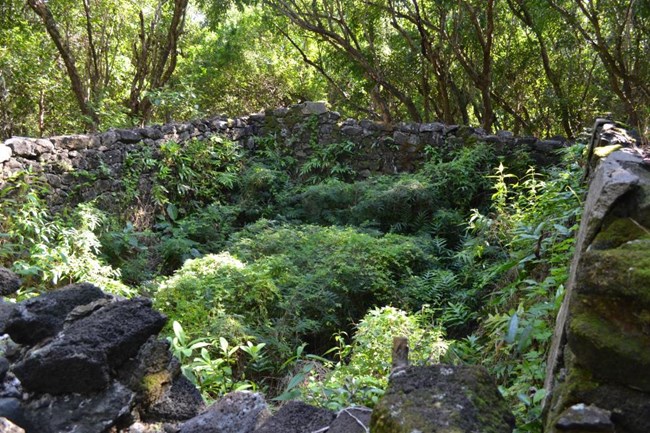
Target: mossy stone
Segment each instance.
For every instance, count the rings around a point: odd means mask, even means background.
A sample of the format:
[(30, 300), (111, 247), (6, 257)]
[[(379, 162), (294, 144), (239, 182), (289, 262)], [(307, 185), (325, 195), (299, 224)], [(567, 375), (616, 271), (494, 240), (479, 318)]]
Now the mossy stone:
[(161, 398), (165, 391), (172, 381), (169, 371), (163, 371), (146, 375), (142, 378), (141, 386), (143, 398), (146, 403), (150, 404), (157, 401)]
[(568, 324), (568, 343), (576, 357), (577, 362), (591, 371), (595, 377), (622, 383), (635, 388), (650, 391), (650, 337), (637, 327), (630, 320), (620, 321), (613, 320), (609, 317), (604, 317), (602, 313), (607, 307), (606, 300), (599, 300), (588, 304), (583, 298), (582, 302), (577, 302)]
[(591, 244), (592, 249), (602, 250), (616, 248), (627, 242), (639, 239), (650, 239), (650, 234), (643, 229), (644, 228), (630, 218), (617, 218), (608, 223), (604, 229), (600, 231), (594, 239)]
[(514, 426), (514, 418), (487, 372), (480, 366), (459, 366), (437, 365), (429, 367), (411, 367), (394, 373), (390, 379), (388, 389), (373, 411), (370, 425), (372, 433), (410, 433), (416, 431), (423, 433), (466, 433), (477, 431), (484, 433), (510, 433)]
[(578, 270), (576, 292), (582, 294), (587, 294), (611, 297), (615, 296), (633, 299), (637, 306), (641, 305), (650, 306), (650, 239), (644, 239), (627, 242), (618, 248), (605, 250), (589, 250), (582, 256)]

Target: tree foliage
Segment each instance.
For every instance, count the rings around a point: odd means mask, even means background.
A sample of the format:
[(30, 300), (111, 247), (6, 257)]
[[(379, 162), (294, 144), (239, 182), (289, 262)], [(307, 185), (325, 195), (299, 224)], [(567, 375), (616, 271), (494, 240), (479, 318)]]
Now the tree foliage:
[(578, 135), (580, 126), (591, 122), (595, 116), (610, 113), (643, 132), (650, 115), (650, 65), (650, 10), (646, 1), (478, 0), (359, 0), (311, 1), (300, 0), (234, 1), (145, 0), (137, 4), (128, 0), (73, 2), (69, 0), (8, 0), (2, 3), (0, 66), (0, 117), (3, 137), (18, 134), (39, 135), (194, 117), (225, 112), (235, 115), (305, 100), (326, 99), (346, 114), (386, 121), (402, 120), (478, 124), (488, 131), (509, 129), (518, 133)]

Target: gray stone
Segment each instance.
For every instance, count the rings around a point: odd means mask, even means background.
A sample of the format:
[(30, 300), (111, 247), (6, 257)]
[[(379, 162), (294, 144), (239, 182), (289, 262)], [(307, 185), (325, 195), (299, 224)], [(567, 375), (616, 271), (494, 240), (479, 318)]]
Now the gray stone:
[[(29, 432), (33, 429), (32, 423), (27, 419), (21, 401), (17, 398), (0, 398), (0, 417), (10, 421), (16, 425), (21, 427)], [(0, 429), (0, 433), (5, 431)]]
[(310, 433), (318, 431), (326, 431), (327, 428), (335, 418), (335, 414), (328, 410), (314, 407), (298, 401), (290, 401), (280, 408), (278, 412), (261, 426), (255, 433), (275, 433), (279, 432), (288, 433)]
[[(268, 409), (263, 397), (257, 393), (252, 393), (243, 391), (228, 394), (207, 408), (203, 413), (192, 419), (183, 423), (180, 429), (179, 433), (252, 433), (260, 423), (269, 416)], [(291, 433), (288, 431), (280, 429), (273, 432)]]
[(140, 129), (133, 130), (123, 129), (114, 130), (118, 135), (120, 141), (124, 143), (136, 143), (142, 140), (143, 136)]
[(317, 115), (322, 114), (327, 112), (328, 110), (326, 103), (322, 102), (314, 102), (308, 101), (300, 104), (300, 110), (303, 115)]
[(556, 424), (557, 428), (563, 430), (571, 430), (591, 432), (603, 432), (612, 433), (616, 430), (611, 419), (611, 412), (593, 405), (588, 406), (582, 403), (578, 403), (570, 407), (563, 412)]
[(31, 139), (22, 137), (13, 137), (5, 141), (5, 145), (9, 147), (13, 150), (13, 154), (17, 156), (27, 157), (31, 157), (36, 156), (35, 148), (35, 144)]
[(335, 420), (331, 424), (326, 433), (368, 433), (372, 410), (364, 407), (350, 407), (344, 409), (339, 412)]
[(433, 433), (445, 431), (472, 432), (511, 433), (514, 427), (514, 418), (507, 405), (488, 373), (482, 366), (468, 366), (437, 365), (429, 367), (410, 367), (393, 373), (390, 377), (388, 388), (373, 410), (371, 421), (371, 432), (376, 433), (411, 433), (415, 431), (423, 433)]
[(344, 126), (340, 129), (341, 133), (350, 137), (360, 136), (363, 132), (363, 128), (359, 126), (353, 125), (351, 126)]
[(560, 148), (564, 147), (564, 143), (560, 141), (554, 140), (537, 140), (532, 144), (532, 148), (539, 152), (549, 153)]
[(11, 317), (6, 321), (5, 332), (9, 334), (14, 341), (20, 344), (33, 345), (46, 338), (55, 336), (62, 328), (64, 321), (69, 312), (79, 305), (83, 305), (106, 297), (99, 288), (87, 283), (70, 285), (58, 290), (44, 294), (38, 297), (26, 300), (16, 304)]
[(55, 147), (60, 148), (71, 150), (75, 150), (84, 149), (88, 148), (91, 141), (91, 138), (87, 135), (76, 134), (78, 135), (57, 136), (50, 138)]
[(25, 430), (24, 430), (13, 423), (7, 419), (3, 417), (0, 417), (0, 432), (5, 433), (25, 433)]
[(89, 316), (74, 322), (55, 338), (43, 346), (30, 350), (21, 361), (14, 365), (13, 371), (20, 380), (24, 387), (32, 391), (55, 394), (74, 393), (86, 393), (100, 390), (107, 386), (109, 379), (109, 372), (120, 367), (130, 358), (136, 355), (143, 344), (153, 335), (159, 333), (167, 319), (159, 313), (151, 309), (151, 301), (146, 299), (135, 299), (116, 302), (102, 308)]
[(395, 131), (393, 134), (393, 139), (396, 144), (401, 145), (399, 146), (408, 144), (410, 136), (409, 134), (401, 131)]
[(439, 132), (443, 131), (444, 127), (444, 124), (435, 122), (433, 123), (424, 123), (420, 125), (419, 132)]
[(11, 157), (13, 152), (11, 148), (5, 144), (4, 143), (0, 143), (0, 163), (10, 160)]
[(163, 138), (163, 134), (159, 127), (145, 127), (147, 128), (142, 128), (136, 129), (136, 133), (137, 133), (149, 139), (155, 140)]
[(20, 287), (22, 283), (19, 277), (15, 273), (10, 270), (0, 266), (0, 296), (7, 296), (12, 294), (16, 292)]
[(108, 432), (110, 428), (119, 425), (128, 419), (135, 401), (135, 393), (115, 381), (107, 388), (98, 393), (89, 395), (73, 394), (62, 396), (52, 396), (45, 394), (25, 405), (24, 410), (25, 416), (34, 427), (26, 429), (26, 433), (59, 433), (63, 432), (86, 433), (99, 433)]
[(105, 132), (98, 137), (100, 137), (100, 141), (102, 146), (110, 147), (118, 141), (119, 137), (116, 131), (112, 130), (108, 130), (110, 131)]
[(501, 138), (507, 139), (514, 138), (514, 134), (510, 131), (500, 130), (501, 131), (497, 131), (496, 135)]
[(273, 116), (281, 118), (286, 116), (288, 114), (289, 110), (289, 109), (285, 107), (281, 107), (274, 110), (273, 111)]

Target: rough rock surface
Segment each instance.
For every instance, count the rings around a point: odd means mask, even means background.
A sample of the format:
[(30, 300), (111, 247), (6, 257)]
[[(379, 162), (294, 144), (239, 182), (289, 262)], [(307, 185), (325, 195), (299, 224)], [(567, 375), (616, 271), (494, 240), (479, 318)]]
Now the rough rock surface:
[(364, 407), (350, 407), (341, 410), (337, 415), (336, 419), (331, 423), (327, 433), (368, 433), (372, 410)]
[[(507, 155), (516, 150), (526, 150), (536, 162), (542, 164), (557, 161), (556, 149), (566, 145), (563, 139), (538, 140), (532, 137), (517, 138), (504, 130), (495, 135), (488, 135), (480, 128), (448, 126), (438, 123), (415, 124), (411, 123), (386, 124), (368, 120), (340, 119), (340, 114), (329, 110), (323, 102), (304, 102), (293, 106), (231, 119), (222, 116), (185, 123), (172, 123), (160, 126), (156, 125), (143, 128), (112, 130), (96, 135), (74, 135), (41, 139), (14, 137), (0, 144), (0, 187), (7, 177), (20, 170), (31, 168), (34, 172), (43, 174), (52, 191), (48, 198), (54, 207), (99, 198), (98, 204), (109, 208), (114, 200), (112, 194), (123, 192), (123, 184), (119, 181), (128, 155), (146, 149), (156, 158), (161, 144), (171, 140), (181, 143), (191, 139), (205, 140), (217, 134), (235, 141), (242, 147), (254, 152), (258, 149), (259, 137), (275, 136), (280, 146), (302, 163), (313, 155), (314, 149), (311, 143), (326, 145), (348, 141), (354, 144), (355, 152), (345, 160), (360, 179), (375, 173), (391, 173), (412, 171), (426, 161), (426, 146), (432, 146), (443, 150), (462, 145), (472, 145), (480, 141), (490, 144), (496, 151)], [(138, 187), (145, 193), (151, 179), (143, 179)], [(94, 179), (92, 182), (80, 182), (80, 178)], [(153, 173), (142, 173), (145, 178)]]
[[(146, 299), (116, 300), (90, 284), (78, 284), (15, 304), (0, 304), (0, 317), (7, 317), (6, 326), (9, 335), (0, 336), (0, 399), (0, 415), (20, 427), (27, 433), (105, 433), (122, 428), (129, 430), (136, 420), (144, 418), (153, 423), (170, 420), (183, 421), (195, 416), (203, 406), (200, 394), (180, 373), (179, 362), (169, 353), (169, 343), (155, 338), (166, 322), (165, 317), (151, 308), (151, 301)], [(11, 340), (15, 337), (23, 345), (18, 345)], [(160, 430), (146, 427), (148, 433)]]
[(165, 324), (167, 318), (150, 308), (151, 304), (149, 300), (140, 299), (112, 303), (89, 316), (71, 323), (61, 334), (45, 345), (32, 350), (12, 369), (25, 388), (32, 391), (56, 394), (67, 393), (86, 393), (100, 390), (108, 386), (110, 370), (118, 368), (129, 358), (136, 355), (139, 349), (151, 335), (157, 334)]
[[(545, 388), (549, 396), (545, 404), (546, 421), (545, 432), (552, 433), (567, 431), (613, 431), (629, 433), (644, 433), (650, 431), (650, 298), (648, 290), (650, 270), (650, 172), (634, 147), (610, 153), (600, 160), (592, 174), (564, 300), (558, 318), (549, 358)], [(631, 140), (629, 135), (616, 132), (616, 145), (632, 146), (621, 139)], [(612, 128), (603, 127), (605, 138), (596, 139), (611, 145)], [(580, 422), (594, 426), (576, 427)]]
[(435, 365), (430, 367), (409, 367), (391, 374), (388, 389), (373, 410), (370, 427), (373, 433), (411, 433), (415, 431), (422, 433), (457, 432), (510, 433), (514, 427), (514, 418), (492, 380), (484, 368), (476, 366)]
[(32, 427), (26, 432), (51, 433), (59, 433), (69, 431), (76, 433), (95, 433), (107, 431), (111, 427), (128, 421), (135, 397), (134, 392), (118, 383), (114, 383), (99, 393), (87, 395), (71, 394), (60, 396), (43, 395), (39, 398), (31, 401), (24, 407), (24, 415), (29, 421)]
[(611, 420), (611, 412), (600, 408), (594, 405), (586, 406), (583, 402), (570, 407), (563, 412), (556, 424), (560, 430), (594, 431), (599, 432), (614, 433), (614, 425)]
[(21, 282), (20, 278), (14, 273), (8, 269), (0, 266), (0, 296), (7, 296), (12, 294), (20, 288)]
[(318, 431), (324, 431), (335, 418), (335, 414), (328, 410), (314, 407), (298, 401), (291, 401), (286, 404), (271, 418), (262, 425), (255, 433), (275, 433), (279, 432), (288, 433), (310, 433)]
[[(252, 433), (260, 423), (270, 415), (264, 399), (260, 394), (248, 392), (233, 392), (228, 394), (210, 406), (200, 415), (182, 424), (179, 433)], [(275, 430), (279, 432), (283, 430)]]
[(13, 307), (13, 311), (5, 324), (4, 331), (17, 343), (27, 345), (33, 345), (44, 339), (55, 335), (62, 330), (65, 319), (70, 312), (76, 307), (87, 304), (102, 298), (106, 298), (105, 294), (97, 287), (87, 283), (69, 285), (63, 288), (22, 302)]

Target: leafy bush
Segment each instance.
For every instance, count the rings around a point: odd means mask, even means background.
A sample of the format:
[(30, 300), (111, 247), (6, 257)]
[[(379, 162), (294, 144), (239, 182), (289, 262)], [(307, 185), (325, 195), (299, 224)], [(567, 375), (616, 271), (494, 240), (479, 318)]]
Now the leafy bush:
[(302, 340), (310, 342), (315, 350), (327, 347), (330, 336), (336, 331), (349, 329), (371, 306), (402, 302), (400, 287), (409, 277), (426, 269), (432, 260), (423, 242), (397, 235), (377, 236), (347, 228), (280, 225), (261, 220), (235, 236), (228, 253), (188, 261), (174, 276), (162, 283), (156, 297), (156, 305), (173, 319), (185, 324), (188, 335), (192, 338), (207, 335), (222, 335), (216, 320), (223, 320), (224, 314), (240, 323), (246, 331), (269, 345), (269, 349), (280, 359), (289, 355)]
[[(80, 204), (68, 218), (51, 214), (42, 197), (48, 190), (38, 180), (25, 173), (21, 173), (5, 185), (0, 192), (3, 202), (3, 220), (0, 224), (0, 260), (4, 266), (10, 267), (25, 279), (24, 286), (36, 292), (75, 282), (86, 281), (97, 285), (110, 292), (126, 296), (133, 296), (136, 292), (119, 281), (120, 272), (104, 263), (99, 256), (100, 243), (95, 233), (104, 218), (103, 214), (89, 204)], [(21, 297), (27, 293), (18, 293)]]
[(470, 207), (482, 207), (488, 204), (490, 183), (485, 177), (496, 158), (488, 146), (477, 145), (471, 148), (462, 148), (447, 156), (449, 160), (438, 158), (430, 160), (418, 173), (376, 177), (367, 180), (348, 183), (330, 178), (316, 185), (305, 187), (292, 196), (287, 197), (282, 206), (285, 215), (308, 223), (364, 226), (378, 229), (384, 232), (411, 234), (425, 232), (447, 239), (451, 246), (455, 245), (462, 235), (465, 218), (470, 215)]
[[(477, 258), (477, 251), (488, 252), (483, 255), (485, 278), (493, 281), (487, 304), (481, 314), (480, 326), (476, 333), (454, 343), (449, 352), (466, 362), (479, 362), (486, 365), (499, 382), (501, 392), (511, 403), (518, 421), (518, 432), (537, 432), (541, 430), (541, 403), (545, 395), (543, 386), (546, 355), (553, 332), (555, 318), (562, 301), (574, 244), (574, 234), (578, 227), (584, 189), (581, 183), (582, 172), (577, 163), (577, 156), (584, 146), (579, 144), (566, 150), (565, 166), (555, 167), (543, 175), (531, 169), (522, 179), (510, 174), (502, 165), (496, 169), (492, 213), (487, 215), (475, 214), (471, 220), (472, 240), (466, 244), (470, 257)], [(496, 245), (502, 253), (490, 252)]]
[(381, 307), (370, 310), (358, 324), (351, 344), (347, 344), (340, 334), (337, 339), (339, 345), (330, 350), (336, 357), (335, 362), (320, 358), (307, 358), (302, 363), (303, 367), (290, 381), (285, 392), (277, 399), (282, 400), (299, 397), (311, 404), (337, 410), (352, 405), (374, 406), (386, 387), (391, 368), (392, 339), (399, 336), (408, 338), (411, 349), (409, 358), (412, 365), (437, 363), (447, 350), (447, 344), (442, 338), (442, 331), (431, 323), (430, 312), (426, 310), (410, 315), (403, 311), (392, 307)]

